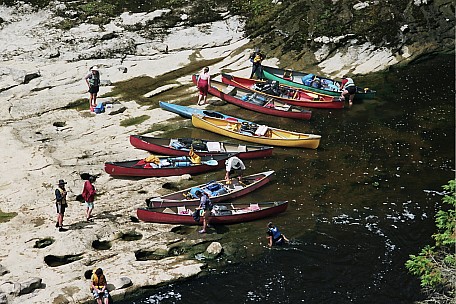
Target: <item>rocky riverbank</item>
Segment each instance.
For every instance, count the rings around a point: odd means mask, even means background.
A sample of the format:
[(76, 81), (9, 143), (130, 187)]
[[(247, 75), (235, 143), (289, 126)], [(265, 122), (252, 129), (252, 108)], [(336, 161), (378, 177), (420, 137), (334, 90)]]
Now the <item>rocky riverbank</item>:
[[(223, 20), (192, 27), (176, 27), (160, 39), (146, 38), (131, 31), (131, 25), (144, 24), (165, 12), (131, 14), (126, 12), (103, 26), (84, 23), (70, 29), (60, 29), (53, 26), (62, 20), (49, 9), (36, 10), (26, 4), (14, 8), (0, 7), (0, 76), (0, 133), (4, 145), (1, 150), (3, 173), (0, 177), (0, 210), (12, 215), (10, 220), (0, 224), (3, 233), (0, 237), (2, 252), (0, 259), (0, 303), (81, 303), (91, 300), (86, 276), (94, 268), (101, 267), (105, 270), (114, 298), (122, 298), (143, 287), (154, 286), (197, 275), (204, 267), (204, 263), (181, 254), (183, 247), (203, 251), (210, 245), (211, 255), (216, 255), (225, 246), (217, 234), (201, 238), (193, 233), (181, 233), (175, 226), (138, 223), (135, 217), (136, 207), (143, 206), (145, 198), (162, 193), (161, 186), (166, 182), (180, 182), (190, 176), (136, 180), (112, 179), (103, 172), (103, 162), (146, 157), (144, 151), (135, 150), (128, 143), (128, 135), (145, 132), (177, 116), (155, 107), (144, 106), (125, 96), (106, 97), (99, 100), (114, 104), (106, 113), (95, 115), (87, 109), (87, 87), (82, 79), (92, 65), (100, 67), (102, 85), (100, 95), (108, 95), (116, 83), (145, 76), (153, 78), (186, 67), (174, 81), (173, 88), (179, 88), (186, 99), (197, 94), (190, 82), (190, 76), (202, 63), (210, 62), (213, 75), (226, 68), (244, 77), (249, 74), (250, 64), (247, 59), (252, 44), (244, 37), (242, 20), (227, 14)], [(340, 61), (340, 53), (322, 62), (320, 66), (336, 75), (346, 72), (349, 65), (358, 73), (380, 70), (395, 62), (387, 59), (391, 51), (363, 48), (352, 51), (364, 54), (361, 59), (350, 56)], [(99, 175), (95, 185), (98, 189), (93, 222), (85, 222), (84, 206), (75, 200), (83, 187), (82, 172)], [(59, 179), (65, 179), (70, 193), (70, 205), (65, 216), (65, 233), (55, 229), (54, 190)], [(144, 116), (148, 118), (141, 124), (125, 124), (126, 120)], [(267, 65), (276, 65), (279, 60), (268, 58)], [(161, 90), (146, 95), (153, 100)], [(156, 130), (151, 134), (159, 135), (162, 131)]]

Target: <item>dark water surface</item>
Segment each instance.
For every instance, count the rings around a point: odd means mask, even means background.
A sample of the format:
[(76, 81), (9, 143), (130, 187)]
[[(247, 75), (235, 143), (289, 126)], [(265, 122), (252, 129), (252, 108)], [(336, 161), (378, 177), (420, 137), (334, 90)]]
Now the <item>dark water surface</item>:
[[(157, 289), (140, 299), (123, 303), (403, 303), (411, 303), (422, 298), (418, 280), (407, 273), (404, 264), (410, 254), (416, 254), (424, 245), (432, 243), (431, 235), (434, 231), (434, 214), (441, 201), (441, 187), (454, 177), (455, 139), (455, 56), (440, 56), (399, 69), (390, 69), (387, 73), (371, 75), (354, 80), (361, 85), (367, 84), (379, 91), (376, 100), (355, 104), (350, 110), (334, 111), (313, 109), (312, 122), (299, 122), (257, 114), (228, 105), (214, 108), (219, 111), (282, 128), (322, 134), (321, 146), (317, 151), (276, 148), (271, 159), (247, 161), (248, 174), (269, 169), (276, 170), (275, 179), (266, 187), (242, 199), (243, 201), (288, 200), (292, 203), (286, 212), (272, 219), (293, 243), (285, 248), (266, 249), (265, 226), (270, 219), (226, 227), (226, 237), (236, 238), (245, 255), (244, 261), (218, 270), (210, 267), (208, 275)], [(187, 128), (172, 135), (222, 139), (219, 135), (192, 128), (190, 121)], [(223, 171), (195, 177), (196, 182), (223, 178)]]

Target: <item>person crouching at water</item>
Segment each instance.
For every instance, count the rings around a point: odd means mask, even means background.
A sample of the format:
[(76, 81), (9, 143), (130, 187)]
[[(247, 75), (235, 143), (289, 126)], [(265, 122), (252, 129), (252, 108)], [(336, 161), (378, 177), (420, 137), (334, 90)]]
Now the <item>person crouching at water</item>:
[(226, 169), (225, 180), (230, 183), (230, 179), (236, 175), (238, 175), (237, 176), (240, 182), (242, 179), (243, 173), (246, 168), (242, 160), (235, 156), (228, 158), (225, 163)]
[(281, 234), (277, 227), (271, 222), (269, 222), (267, 226), (268, 230), (267, 229), (268, 246), (271, 247), (274, 245), (284, 245), (282, 244), (287, 243), (290, 241), (282, 234)]
[(345, 95), (349, 94), (349, 106), (352, 106), (356, 91), (356, 87), (354, 82), (352, 78), (350, 78), (346, 75), (345, 74), (342, 78), (341, 88), (340, 86), (340, 88), (342, 92), (341, 95), (341, 99), (344, 100), (345, 100)]
[(97, 106), (97, 102), (96, 101), (97, 97), (97, 93), (99, 92), (100, 79), (100, 75), (97, 66), (93, 66), (90, 70), (89, 72), (84, 78), (88, 86), (88, 91), (90, 95), (89, 100), (89, 104), (91, 111)]

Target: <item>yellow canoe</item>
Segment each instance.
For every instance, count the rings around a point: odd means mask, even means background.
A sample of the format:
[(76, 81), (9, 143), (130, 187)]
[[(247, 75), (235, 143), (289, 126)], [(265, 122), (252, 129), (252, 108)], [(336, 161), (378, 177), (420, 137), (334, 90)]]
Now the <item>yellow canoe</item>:
[(220, 119), (214, 117), (198, 115), (193, 114), (192, 117), (192, 123), (195, 127), (203, 129), (222, 135), (240, 140), (267, 145), (316, 149), (319, 145), (321, 137), (320, 135), (307, 134), (284, 130), (274, 128), (263, 125), (257, 125), (253, 123), (235, 121)]

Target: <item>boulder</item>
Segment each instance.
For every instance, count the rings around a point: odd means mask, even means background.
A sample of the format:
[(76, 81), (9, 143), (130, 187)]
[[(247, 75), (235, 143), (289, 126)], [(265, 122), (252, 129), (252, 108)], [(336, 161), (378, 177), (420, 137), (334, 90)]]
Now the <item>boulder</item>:
[(221, 244), (218, 242), (212, 242), (207, 248), (203, 255), (204, 255), (205, 259), (215, 259), (223, 252), (223, 248)]
[(6, 294), (5, 293), (1, 293), (0, 291), (0, 304), (6, 304), (8, 303)]
[(119, 289), (126, 288), (130, 286), (133, 284), (130, 278), (126, 277), (120, 277), (112, 282), (116, 290)]
[(32, 278), (24, 282), (20, 283), (20, 288), (19, 295), (27, 294), (32, 292), (36, 289), (40, 288), (42, 283), (42, 279), (40, 278)]

